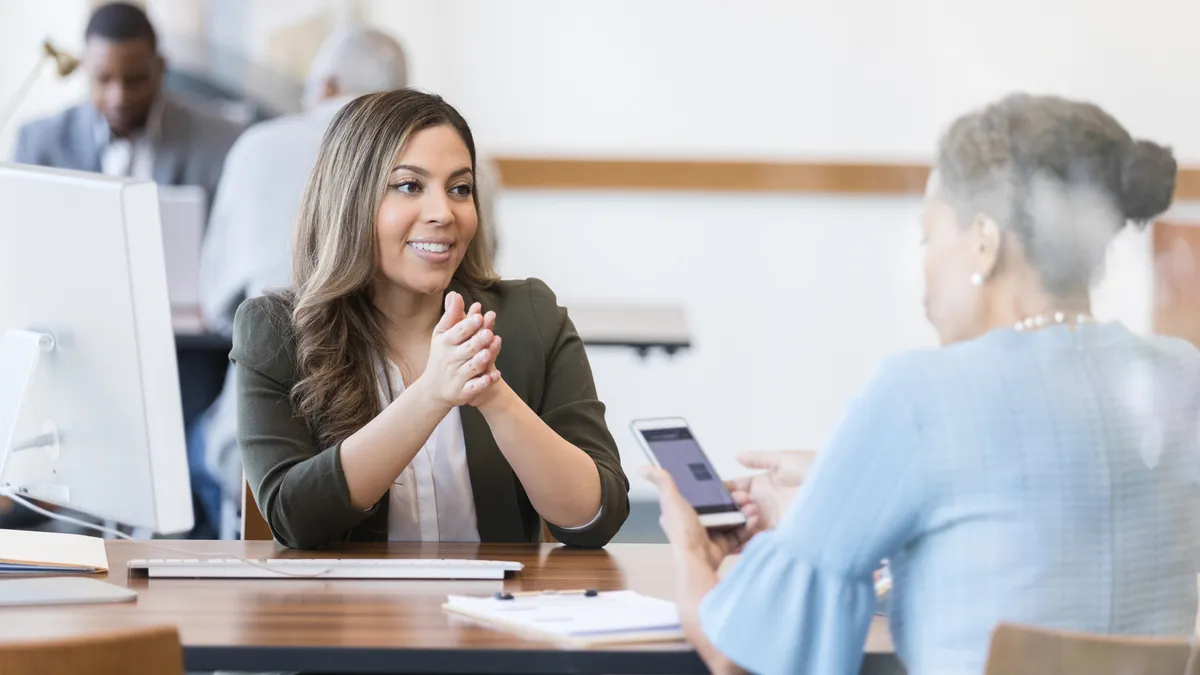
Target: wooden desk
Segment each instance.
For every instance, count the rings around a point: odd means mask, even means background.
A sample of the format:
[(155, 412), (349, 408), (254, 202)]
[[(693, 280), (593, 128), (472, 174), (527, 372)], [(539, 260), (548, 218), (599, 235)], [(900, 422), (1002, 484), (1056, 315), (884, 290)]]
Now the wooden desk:
[[(137, 542), (109, 542), (110, 581), (137, 589), (136, 604), (0, 609), (0, 635), (5, 639), (55, 638), (93, 632), (163, 624), (177, 626), (183, 643), (188, 670), (302, 670), (306, 672), (418, 673), (704, 673), (700, 658), (684, 643), (580, 649), (527, 640), (444, 613), (440, 606), (448, 593), (489, 594), (502, 589), (513, 591), (592, 587), (604, 590), (627, 588), (669, 600), (673, 593), (673, 558), (665, 545), (645, 544), (614, 545), (597, 551), (542, 545), (385, 544), (350, 545), (337, 551), (318, 553), (280, 549), (270, 542), (168, 541), (168, 545), (201, 554), (221, 553), (258, 557), (376, 556), (502, 559), (522, 562), (526, 569), (510, 580), (453, 582), (318, 580), (155, 580), (126, 578), (125, 560), (173, 555)], [(871, 631), (866, 672), (894, 661), (885, 622), (879, 618)]]

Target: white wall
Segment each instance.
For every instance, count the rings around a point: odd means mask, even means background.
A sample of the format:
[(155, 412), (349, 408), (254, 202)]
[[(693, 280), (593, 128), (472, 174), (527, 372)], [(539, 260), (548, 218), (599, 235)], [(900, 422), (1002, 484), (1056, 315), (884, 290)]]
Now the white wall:
[(841, 413), (843, 403), (869, 376), (879, 359), (898, 349), (932, 343), (932, 334), (921, 320), (918, 200), (899, 198), (857, 200), (749, 196), (564, 194), (522, 192), (504, 196), (499, 218), (505, 224), (499, 265), (508, 276), (538, 276), (548, 281), (566, 305), (582, 299), (667, 300), (682, 303), (689, 315), (696, 348), (671, 359), (658, 355), (645, 361), (622, 350), (592, 349), (590, 354), (601, 397), (609, 406), (609, 421), (630, 466), (643, 461), (628, 431), (628, 421), (639, 416), (680, 415), (687, 417), (723, 472), (733, 470), (732, 452), (751, 448), (818, 447)]
[[(548, 281), (568, 308), (573, 300), (672, 301), (685, 306), (695, 337), (695, 349), (671, 358), (657, 355), (645, 360), (620, 349), (591, 349), (590, 356), (601, 398), (609, 405), (608, 419), (628, 467), (644, 461), (627, 428), (636, 417), (679, 415), (688, 418), (722, 474), (739, 472), (733, 454), (745, 449), (820, 448), (840, 418), (845, 405), (885, 357), (901, 350), (935, 345), (936, 338), (923, 316), (918, 198), (820, 198), (795, 196), (660, 194), (645, 195), (519, 191), (504, 195), (498, 218), (504, 225), (499, 264), (506, 276), (536, 276)], [(1096, 293), (1096, 315), (1118, 318), (1141, 332), (1150, 328), (1150, 234), (1129, 230), (1114, 243), (1108, 276)], [(647, 488), (634, 478), (638, 494)]]
[[(1009, 90), (1022, 88), (1090, 98), (1105, 106), (1136, 131), (1171, 139), (1184, 157), (1200, 158), (1200, 133), (1194, 126), (1200, 88), (1191, 86), (1200, 48), (1192, 33), (1200, 21), (1200, 3), (1175, 0), (1013, 0), (1005, 2), (850, 0), (613, 0), (563, 3), (556, 0), (471, 1), (375, 0), (366, 15), (410, 43), (422, 61), (437, 60), (438, 67), (420, 65), (416, 81), (450, 97), (465, 110), (476, 131), (494, 150), (527, 154), (630, 154), (900, 158), (926, 158), (941, 126), (958, 113)], [(426, 18), (436, 10), (446, 19), (431, 27)]]
[[(553, 0), (470, 1), (366, 0), (355, 4), (363, 17), (401, 39), (410, 52), (413, 84), (445, 95), (470, 119), (481, 149), (492, 154), (900, 160), (928, 160), (940, 129), (957, 114), (1013, 89), (1026, 89), (1089, 98), (1109, 108), (1135, 132), (1172, 143), (1183, 158), (1200, 158), (1200, 88), (1184, 86), (1200, 56), (1191, 28), (1200, 23), (1200, 5), (1169, 0), (1144, 0), (1133, 12), (1123, 0), (1017, 0), (1008, 3), (751, 0), (557, 2)], [(508, 191), (498, 202), (504, 274), (545, 278), (564, 300), (678, 301), (690, 314), (697, 347), (672, 359), (656, 355), (645, 361), (620, 350), (592, 350), (591, 359), (612, 427), (631, 466), (642, 462), (626, 426), (637, 415), (680, 414), (690, 418), (723, 472), (735, 472), (733, 453), (742, 448), (819, 447), (837, 422), (845, 404), (886, 354), (934, 342), (920, 308), (917, 198), (844, 198), (791, 195)], [(1098, 300), (1099, 311), (1145, 329), (1149, 324), (1148, 237), (1129, 235), (1122, 241)], [(239, 33), (251, 37), (308, 18), (321, 1), (257, 0)], [(344, 4), (329, 2), (330, 13), (344, 12)]]
[[(6, 109), (8, 103), (42, 55), (41, 41), (49, 37), (57, 46), (70, 50), (78, 50), (81, 46), (83, 33), (90, 7), (86, 0), (56, 0), (50, 2), (13, 1), (9, 0), (0, 12), (0, 110)], [(19, 109), (12, 123), (0, 131), (0, 161), (5, 161), (10, 157), (17, 127), (21, 122), (54, 111), (79, 99), (85, 93), (85, 83), (77, 76), (66, 81), (58, 80), (50, 64), (42, 65), (41, 77)]]
[[(1133, 11), (1124, 1), (1024, 0), (1006, 3), (963, 3), (952, 0), (804, 2), (786, 0), (566, 3), (543, 0), (497, 3), (439, 2), (444, 22), (410, 24), (414, 2), (367, 2), (369, 17), (401, 38), (417, 53), (415, 82), (449, 97), (471, 121), (481, 146), (495, 153), (558, 155), (837, 158), (928, 160), (941, 128), (955, 115), (1011, 90), (1025, 89), (1091, 99), (1108, 108), (1136, 133), (1173, 144), (1182, 158), (1200, 158), (1200, 88), (1185, 86), (1200, 55), (1191, 27), (1200, 23), (1200, 4), (1160, 0), (1141, 1)], [(503, 273), (544, 277), (565, 300), (681, 301), (691, 315), (697, 348), (686, 356), (642, 362), (631, 354), (593, 349), (592, 361), (612, 427), (630, 465), (642, 462), (626, 426), (637, 415), (682, 414), (690, 418), (723, 472), (734, 472), (733, 452), (747, 448), (820, 447), (838, 421), (846, 402), (890, 352), (934, 343), (922, 316), (917, 199), (784, 196), (509, 191), (500, 201)], [(1116, 245), (1108, 279), (1097, 294), (1097, 310), (1145, 331), (1150, 321), (1149, 235), (1129, 232)]]

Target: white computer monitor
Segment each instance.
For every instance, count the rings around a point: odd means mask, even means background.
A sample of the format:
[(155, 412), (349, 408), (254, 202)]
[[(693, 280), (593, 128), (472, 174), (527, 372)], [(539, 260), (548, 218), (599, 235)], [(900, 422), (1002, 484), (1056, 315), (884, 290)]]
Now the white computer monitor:
[(199, 260), (207, 216), (207, 198), (203, 188), (195, 185), (179, 186), (158, 186), (158, 193), (165, 254), (169, 300), (173, 311), (198, 312), (200, 303), (199, 280)]
[(164, 534), (182, 533), (193, 528), (193, 513), (157, 190), (154, 184), (94, 174), (0, 163), (0, 488), (107, 520)]

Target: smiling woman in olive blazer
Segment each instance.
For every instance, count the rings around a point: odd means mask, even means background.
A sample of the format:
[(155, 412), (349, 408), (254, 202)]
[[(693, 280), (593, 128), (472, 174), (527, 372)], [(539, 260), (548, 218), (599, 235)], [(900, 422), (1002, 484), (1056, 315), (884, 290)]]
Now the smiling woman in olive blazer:
[[(304, 421), (294, 414), (288, 397), (296, 381), (295, 342), (289, 337), (291, 308), (284, 297), (268, 296), (246, 301), (237, 313), (232, 358), (236, 364), (239, 411), (239, 438), (247, 479), (276, 540), (289, 546), (307, 548), (333, 541), (387, 541), (388, 499), (386, 494), (366, 513), (352, 506), (337, 447), (319, 448)], [(534, 279), (518, 282), (500, 281), (487, 290), (471, 293), (457, 283), (451, 286), (469, 304), (479, 301), (484, 312), (496, 311), (495, 331), (505, 344), (495, 362), (510, 387), (557, 433), (593, 458), (601, 478), (602, 502), (600, 518), (584, 530), (566, 530), (550, 525), (550, 533), (563, 544), (592, 547), (604, 546), (623, 524), (629, 513), (628, 486), (615, 442), (604, 421), (605, 406), (597, 397), (584, 346), (565, 310), (559, 307), (551, 290), (541, 281)], [(477, 408), (460, 407), (480, 539), (485, 542), (533, 542), (541, 540), (541, 521)]]
[(323, 139), (298, 212), (293, 249), (293, 288), (244, 302), (235, 316), (233, 351), (240, 446), (246, 478), (276, 540), (291, 547), (312, 548), (343, 540), (388, 541), (539, 542), (545, 523), (560, 543), (601, 547), (615, 535), (629, 513), (628, 488), (580, 338), (550, 289), (539, 280), (501, 281), (493, 270), (488, 233), (479, 216), (473, 139), (464, 118), (440, 97), (410, 89), (359, 96), (336, 113)]

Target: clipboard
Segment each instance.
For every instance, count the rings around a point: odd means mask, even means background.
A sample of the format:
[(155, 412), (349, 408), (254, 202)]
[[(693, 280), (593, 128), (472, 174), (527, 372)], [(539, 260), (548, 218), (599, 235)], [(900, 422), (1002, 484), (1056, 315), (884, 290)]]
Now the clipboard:
[(666, 642), (683, 640), (684, 636), (676, 607), (673, 603), (626, 590), (592, 594), (534, 593), (505, 597), (449, 596), (442, 608), (447, 612), (467, 617), (485, 624), (494, 625), (531, 638), (545, 639), (580, 647), (628, 643)]

